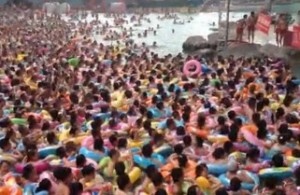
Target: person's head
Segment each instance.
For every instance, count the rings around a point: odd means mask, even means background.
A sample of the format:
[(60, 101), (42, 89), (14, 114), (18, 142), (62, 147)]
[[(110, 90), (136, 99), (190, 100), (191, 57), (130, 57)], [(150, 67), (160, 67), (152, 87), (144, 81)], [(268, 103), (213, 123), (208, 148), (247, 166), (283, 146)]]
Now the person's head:
[(227, 188), (221, 187), (223, 188), (218, 188), (220, 189), (216, 190), (215, 195), (229, 195), (226, 189)]
[(9, 151), (11, 149), (11, 145), (9, 140), (10, 139), (6, 137), (1, 139), (0, 140), (0, 148), (4, 151)]
[(50, 145), (55, 144), (57, 143), (57, 139), (55, 133), (53, 132), (48, 132), (46, 136), (47, 141)]
[(118, 148), (121, 149), (126, 149), (127, 147), (127, 143), (128, 145), (127, 140), (126, 138), (119, 138), (118, 141)]
[(183, 138), (183, 140), (185, 147), (188, 147), (192, 145), (192, 137), (189, 135), (185, 135)]
[(268, 177), (270, 178), (266, 178), (264, 181), (264, 186), (270, 190), (272, 190), (276, 189), (277, 183), (278, 183), (277, 179), (273, 177)]
[(183, 144), (176, 144), (174, 147), (174, 151), (177, 155), (181, 155), (184, 149), (185, 148), (181, 145)]
[(235, 160), (232, 160), (228, 162), (228, 171), (232, 173), (236, 173), (239, 169), (239, 165), (238, 164)]
[(285, 166), (284, 163), (284, 159), (282, 155), (280, 154), (275, 154), (272, 158), (272, 163), (274, 167), (284, 167)]
[(109, 151), (109, 155), (108, 153), (109, 157), (113, 160), (111, 161), (117, 162), (120, 156), (120, 155), (119, 151), (115, 150), (116, 149), (112, 149)]
[(222, 159), (225, 157), (225, 153), (224, 149), (219, 147), (220, 148), (216, 148), (212, 154), (212, 156), (215, 157), (213, 158), (217, 160)]
[(259, 149), (255, 148), (250, 149), (247, 153), (247, 155), (246, 155), (249, 160), (253, 161), (257, 161), (260, 156), (260, 152)]
[(149, 158), (150, 158), (153, 152), (153, 148), (152, 148), (151, 144), (147, 144), (143, 146), (142, 149), (142, 153), (144, 157)]
[(80, 154), (76, 156), (76, 160), (75, 160), (77, 168), (78, 167), (82, 167), (86, 164), (86, 160), (87, 161), (85, 156), (82, 154)]
[(23, 169), (23, 175), (22, 173), (23, 178), (31, 182), (36, 182), (38, 180), (38, 176), (36, 171), (33, 165), (31, 164), (27, 164)]
[(84, 166), (81, 171), (81, 173), (84, 178), (86, 182), (89, 182), (95, 179), (96, 172), (94, 167), (90, 165), (86, 165), (88, 166)]
[(102, 139), (100, 138), (96, 139), (94, 141), (94, 150), (103, 151), (104, 151), (104, 143)]
[(60, 182), (62, 182), (66, 184), (67, 185), (69, 185), (72, 181), (73, 177), (71, 168), (67, 167), (58, 167), (54, 169), (53, 174), (56, 179)]
[(69, 186), (70, 191), (70, 195), (81, 195), (83, 191), (83, 185), (79, 182), (72, 182)]
[(167, 191), (164, 189), (160, 188), (159, 190), (158, 188), (154, 195), (168, 195)]
[(39, 159), (38, 152), (36, 149), (28, 149), (26, 153), (28, 163), (29, 162), (33, 162), (38, 160)]
[(163, 185), (164, 181), (164, 179), (161, 173), (157, 171), (156, 172), (152, 174), (151, 180), (153, 184), (156, 188), (158, 188)]
[(171, 176), (174, 183), (177, 183), (182, 181), (184, 176), (183, 170), (180, 168), (173, 168), (171, 172)]
[(189, 187), (187, 193), (187, 195), (201, 195), (202, 194), (198, 186), (197, 185), (193, 185)]
[(9, 172), (10, 164), (8, 161), (3, 161), (5, 160), (1, 161), (0, 162), (0, 171), (3, 175), (4, 174)]
[(234, 150), (234, 146), (232, 142), (230, 141), (226, 141), (223, 145), (224, 151), (228, 154), (232, 153)]
[(229, 187), (231, 191), (236, 192), (240, 190), (241, 188), (241, 180), (239, 178), (235, 177), (231, 179), (230, 182), (230, 186)]
[(207, 177), (208, 175), (208, 169), (206, 165), (207, 164), (198, 164), (196, 167), (195, 171), (196, 173), (195, 172), (196, 178), (199, 177), (204, 176), (202, 177)]
[(117, 184), (119, 189), (123, 191), (128, 191), (126, 190), (130, 188), (130, 183), (131, 185), (129, 177), (127, 174), (123, 174), (117, 177)]
[(120, 162), (115, 163), (115, 168), (114, 166), (117, 175), (119, 176), (125, 174), (126, 167), (125, 166), (124, 162), (120, 161)]
[(45, 178), (46, 179), (42, 179), (39, 183), (38, 186), (35, 191), (37, 193), (43, 191), (47, 191), (49, 192), (51, 188), (52, 185), (51, 184), (50, 180)]
[(186, 156), (187, 155), (182, 154), (180, 155), (179, 155), (177, 159), (178, 159), (178, 163), (179, 167), (184, 168), (185, 168), (188, 162), (188, 160)]
[(56, 156), (57, 156), (62, 159), (63, 158), (67, 157), (67, 154), (65, 148), (61, 146), (62, 147), (58, 147), (56, 150)]

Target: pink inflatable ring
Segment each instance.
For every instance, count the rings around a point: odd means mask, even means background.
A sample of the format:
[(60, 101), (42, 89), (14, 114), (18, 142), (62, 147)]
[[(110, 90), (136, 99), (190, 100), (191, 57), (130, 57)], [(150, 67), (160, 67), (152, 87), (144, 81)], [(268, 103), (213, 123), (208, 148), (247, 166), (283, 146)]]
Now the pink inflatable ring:
[[(200, 69), (202, 68), (200, 62), (199, 62), (196, 60), (191, 60), (187, 62), (186, 62), (183, 68), (183, 73), (187, 76), (192, 76), (200, 74), (202, 70)], [(190, 70), (193, 68), (195, 68), (195, 70), (193, 71)]]

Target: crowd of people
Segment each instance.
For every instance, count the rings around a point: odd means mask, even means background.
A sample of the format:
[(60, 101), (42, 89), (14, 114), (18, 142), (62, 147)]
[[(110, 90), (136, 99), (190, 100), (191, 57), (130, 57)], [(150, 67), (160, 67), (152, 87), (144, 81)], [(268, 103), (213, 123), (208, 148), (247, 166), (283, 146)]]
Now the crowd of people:
[[(271, 59), (267, 57), (240, 58), (219, 56), (213, 59), (205, 59), (200, 56), (185, 56), (181, 54), (161, 56), (145, 46), (133, 48), (134, 43), (120, 41), (118, 45), (103, 45), (100, 40), (93, 40), (92, 35), (96, 29), (92, 25), (101, 23), (106, 30), (111, 28), (95, 16), (91, 23), (77, 21), (77, 23), (31, 11), (13, 8), (0, 11), (0, 116), (1, 137), (0, 142), (0, 195), (78, 195), (82, 194), (147, 195), (244, 195), (248, 194), (279, 195), (296, 195), (300, 194), (299, 99), (298, 79), (292, 77), (289, 65), (280, 59)], [(188, 74), (183, 71), (185, 63), (191, 60), (197, 60), (203, 65), (199, 74)], [(247, 27), (252, 32), (253, 24)]]

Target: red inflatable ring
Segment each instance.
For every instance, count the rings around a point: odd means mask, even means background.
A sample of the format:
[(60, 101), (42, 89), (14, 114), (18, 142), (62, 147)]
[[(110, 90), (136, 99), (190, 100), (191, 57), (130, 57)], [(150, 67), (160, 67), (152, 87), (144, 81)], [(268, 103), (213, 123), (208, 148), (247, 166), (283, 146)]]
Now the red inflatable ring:
[[(201, 66), (200, 62), (199, 62), (196, 60), (191, 60), (187, 62), (186, 62), (183, 68), (183, 73), (187, 76), (192, 76), (200, 74), (202, 70), (201, 71)], [(191, 71), (192, 68), (196, 68), (195, 71)]]

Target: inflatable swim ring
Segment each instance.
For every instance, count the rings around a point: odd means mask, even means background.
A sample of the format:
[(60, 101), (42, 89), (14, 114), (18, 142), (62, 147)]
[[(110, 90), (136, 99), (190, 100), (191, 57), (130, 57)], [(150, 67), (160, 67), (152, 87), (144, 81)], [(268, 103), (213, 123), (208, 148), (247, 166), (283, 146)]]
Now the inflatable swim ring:
[[(241, 185), (241, 188), (247, 190), (252, 191), (254, 187), (259, 185), (259, 177), (256, 175), (250, 172), (246, 171), (246, 174), (252, 179), (254, 183), (247, 183), (243, 182)], [(223, 174), (219, 176), (219, 179), (225, 187), (229, 187), (230, 183), (230, 181), (227, 177), (226, 174)]]
[[(183, 73), (187, 76), (193, 76), (197, 75), (201, 73), (201, 66), (200, 62), (199, 62), (196, 60), (191, 60), (187, 62), (186, 62), (183, 68)], [(192, 73), (190, 70), (191, 68), (196, 68)]]

